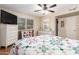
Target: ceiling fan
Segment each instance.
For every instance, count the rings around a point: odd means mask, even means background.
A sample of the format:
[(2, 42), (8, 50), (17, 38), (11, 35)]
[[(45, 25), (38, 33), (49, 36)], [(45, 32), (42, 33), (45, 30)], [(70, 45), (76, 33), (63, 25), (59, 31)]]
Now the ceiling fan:
[(38, 6), (42, 8), (42, 10), (36, 10), (33, 12), (45, 11), (46, 11), (54, 13), (56, 11), (50, 10), (49, 9), (57, 6), (55, 5), (57, 4), (50, 5), (52, 6), (47, 6), (47, 4), (37, 4)]

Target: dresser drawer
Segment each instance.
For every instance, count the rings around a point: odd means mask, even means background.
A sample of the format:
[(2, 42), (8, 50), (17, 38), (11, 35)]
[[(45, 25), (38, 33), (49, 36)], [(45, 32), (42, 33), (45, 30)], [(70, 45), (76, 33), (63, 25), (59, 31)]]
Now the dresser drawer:
[(8, 39), (6, 42), (6, 44), (7, 46), (12, 44), (16, 42), (17, 40), (17, 38), (10, 38), (12, 39)]

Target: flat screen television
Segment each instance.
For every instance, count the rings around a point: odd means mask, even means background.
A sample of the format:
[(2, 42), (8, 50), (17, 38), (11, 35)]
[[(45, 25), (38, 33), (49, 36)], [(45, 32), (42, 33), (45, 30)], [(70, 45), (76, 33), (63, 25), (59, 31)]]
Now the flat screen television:
[(14, 15), (3, 10), (1, 10), (1, 23), (6, 24), (17, 24), (17, 16)]

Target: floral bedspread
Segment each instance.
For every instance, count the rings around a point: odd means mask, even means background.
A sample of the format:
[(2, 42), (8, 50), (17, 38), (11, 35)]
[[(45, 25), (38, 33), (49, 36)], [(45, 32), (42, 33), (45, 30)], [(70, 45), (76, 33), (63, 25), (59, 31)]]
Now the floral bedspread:
[(40, 35), (42, 36), (38, 36), (29, 38), (25, 38), (21, 40), (18, 40), (15, 44), (15, 45), (12, 49), (10, 53), (10, 54), (15, 55), (70, 55), (79, 54), (79, 41), (78, 40), (74, 40), (66, 38), (58, 37), (59, 36), (45, 35)]

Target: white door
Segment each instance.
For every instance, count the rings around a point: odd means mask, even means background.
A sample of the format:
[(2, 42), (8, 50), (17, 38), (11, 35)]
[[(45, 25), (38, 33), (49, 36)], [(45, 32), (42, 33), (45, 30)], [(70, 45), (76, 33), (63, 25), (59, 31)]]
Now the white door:
[(59, 18), (58, 21), (58, 36), (63, 37), (65, 37), (65, 25), (64, 18)]
[(77, 21), (76, 16), (73, 16), (65, 18), (65, 27), (66, 33), (66, 37), (73, 39), (76, 39), (76, 19)]

